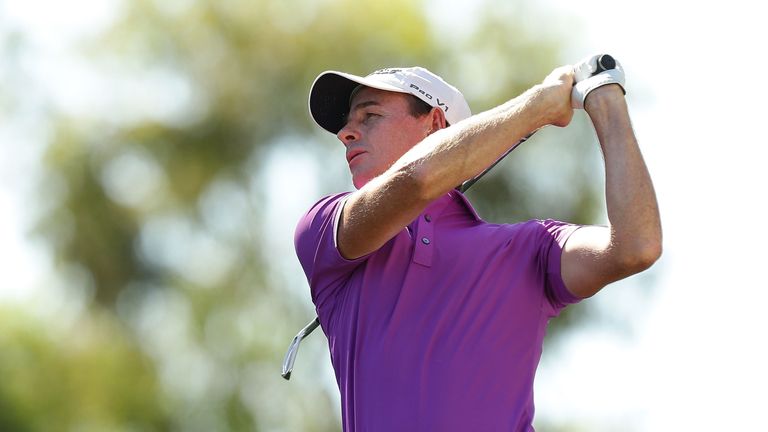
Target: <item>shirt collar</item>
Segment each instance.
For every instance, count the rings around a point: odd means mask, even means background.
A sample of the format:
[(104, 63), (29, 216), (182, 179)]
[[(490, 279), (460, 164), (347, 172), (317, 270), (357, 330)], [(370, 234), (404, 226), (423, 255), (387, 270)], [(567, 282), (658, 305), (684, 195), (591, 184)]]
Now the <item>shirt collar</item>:
[(480, 221), (482, 220), (467, 198), (459, 190), (453, 190), (433, 202), (424, 210), (423, 214), (432, 217), (437, 217), (448, 209), (454, 207), (462, 210), (466, 214), (476, 221)]

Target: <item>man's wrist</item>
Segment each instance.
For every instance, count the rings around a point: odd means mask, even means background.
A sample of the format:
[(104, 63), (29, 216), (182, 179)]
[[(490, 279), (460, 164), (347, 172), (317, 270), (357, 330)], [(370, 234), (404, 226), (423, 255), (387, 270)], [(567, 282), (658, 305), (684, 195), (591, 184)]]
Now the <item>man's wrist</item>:
[(626, 103), (624, 93), (618, 84), (607, 84), (591, 91), (584, 102), (584, 109), (589, 112), (597, 110), (606, 109), (610, 110), (617, 106), (625, 105)]
[(545, 83), (535, 87), (537, 98), (537, 105), (539, 108), (539, 117), (540, 122), (539, 127), (550, 125), (562, 127), (566, 126), (570, 121), (573, 115), (573, 110), (570, 105), (571, 85), (560, 83), (553, 85), (549, 85)]

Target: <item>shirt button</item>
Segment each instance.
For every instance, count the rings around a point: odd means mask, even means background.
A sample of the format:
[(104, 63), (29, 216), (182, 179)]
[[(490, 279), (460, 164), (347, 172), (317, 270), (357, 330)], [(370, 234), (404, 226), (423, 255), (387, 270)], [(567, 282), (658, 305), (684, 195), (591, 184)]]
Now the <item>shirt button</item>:
[(429, 216), (428, 214), (424, 216), (424, 218), (427, 222), (431, 222), (432, 219), (430, 215)]
[(430, 239), (426, 237), (424, 237), (420, 240), (426, 245), (429, 245), (430, 243)]

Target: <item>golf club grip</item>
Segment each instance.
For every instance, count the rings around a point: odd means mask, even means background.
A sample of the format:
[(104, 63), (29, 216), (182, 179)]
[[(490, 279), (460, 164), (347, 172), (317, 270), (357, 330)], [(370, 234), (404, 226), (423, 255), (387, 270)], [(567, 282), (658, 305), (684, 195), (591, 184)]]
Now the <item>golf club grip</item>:
[(598, 58), (597, 63), (597, 67), (595, 73), (592, 75), (595, 75), (605, 71), (615, 69), (616, 65), (616, 61), (611, 55), (607, 54), (603, 54)]

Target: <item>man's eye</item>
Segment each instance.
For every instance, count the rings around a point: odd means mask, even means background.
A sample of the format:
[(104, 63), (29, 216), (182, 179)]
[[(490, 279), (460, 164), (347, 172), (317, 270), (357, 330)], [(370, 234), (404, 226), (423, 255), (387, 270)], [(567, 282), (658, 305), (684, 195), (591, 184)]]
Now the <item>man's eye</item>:
[(371, 119), (377, 117), (379, 117), (379, 115), (375, 113), (365, 113), (363, 122), (366, 122)]

